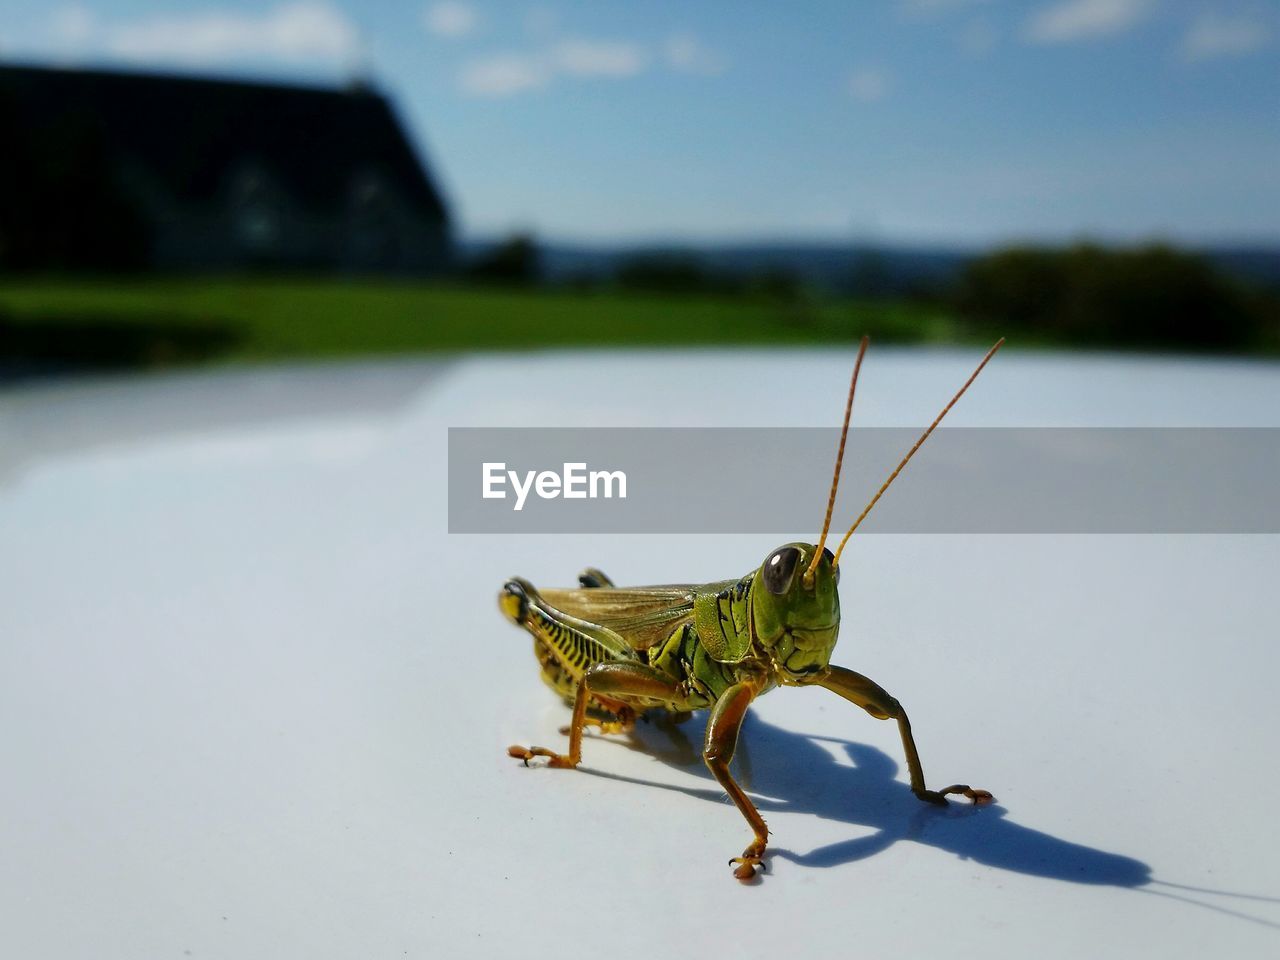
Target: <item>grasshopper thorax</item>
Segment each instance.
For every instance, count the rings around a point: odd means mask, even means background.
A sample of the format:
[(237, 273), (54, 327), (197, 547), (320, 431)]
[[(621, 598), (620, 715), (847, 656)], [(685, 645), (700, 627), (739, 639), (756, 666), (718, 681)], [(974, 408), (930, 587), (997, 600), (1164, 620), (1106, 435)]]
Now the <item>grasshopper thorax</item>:
[(790, 543), (771, 551), (755, 574), (752, 592), (752, 614), (757, 640), (768, 654), (784, 684), (802, 684), (814, 681), (826, 672), (838, 634), (840, 616), (838, 591), (839, 571), (830, 550), (823, 549), (811, 577), (804, 576), (818, 548), (814, 544)]

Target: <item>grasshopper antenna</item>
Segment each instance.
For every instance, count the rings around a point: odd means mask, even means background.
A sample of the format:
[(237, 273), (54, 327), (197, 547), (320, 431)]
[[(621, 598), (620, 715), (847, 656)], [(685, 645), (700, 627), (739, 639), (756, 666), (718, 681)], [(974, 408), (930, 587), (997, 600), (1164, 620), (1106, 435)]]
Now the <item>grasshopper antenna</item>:
[(815, 572), (822, 554), (828, 534), (838, 487), (853, 402), (861, 364), (869, 342), (869, 337), (864, 335), (861, 340), (851, 379), (844, 415), (842, 430), (838, 447), (832, 483), (821, 535), (812, 559), (803, 576), (804, 588), (812, 588)]
[(852, 535), (888, 488), (895, 480), (912, 457), (974, 381), (989, 361), (1005, 342), (1005, 338), (1001, 337), (989, 350), (965, 383), (946, 405), (882, 485), (844, 536), (835, 553), (833, 567), (838, 566), (841, 553)]

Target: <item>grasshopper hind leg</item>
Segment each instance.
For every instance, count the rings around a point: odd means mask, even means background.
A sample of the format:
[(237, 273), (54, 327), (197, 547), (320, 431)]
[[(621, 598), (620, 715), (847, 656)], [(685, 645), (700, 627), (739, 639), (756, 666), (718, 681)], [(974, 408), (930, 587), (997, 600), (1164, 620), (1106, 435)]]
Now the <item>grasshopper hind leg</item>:
[[(531, 583), (515, 577), (505, 584), (499, 596), (499, 605), (508, 618), (531, 633), (542, 680), (574, 708), (571, 725), (564, 731), (570, 736), (570, 754), (562, 754), (543, 748), (510, 747), (508, 754), (526, 762), (534, 757), (546, 757), (552, 766), (576, 766), (580, 757), (580, 743), (584, 727), (595, 726), (605, 733), (627, 733), (633, 728), (638, 713), (652, 706), (684, 701), (682, 692), (670, 678), (637, 659), (634, 652), (604, 630), (566, 615), (545, 601)], [(612, 586), (611, 581), (599, 570), (587, 569), (579, 578), (584, 587)]]
[[(586, 726), (597, 728), (602, 734), (623, 734), (631, 732), (636, 722), (637, 711), (622, 702), (596, 696), (589, 700), (583, 722)], [(574, 706), (577, 692), (580, 683), (578, 678), (562, 664), (548, 644), (535, 635), (533, 643), (533, 651), (540, 668), (540, 676), (544, 683), (557, 693), (569, 707)], [(566, 726), (559, 731), (563, 734), (569, 734), (570, 728)]]
[(682, 704), (686, 698), (677, 682), (648, 665), (635, 662), (602, 662), (594, 665), (584, 675), (576, 690), (572, 720), (569, 730), (569, 753), (561, 754), (543, 747), (526, 747), (515, 745), (508, 748), (508, 755), (526, 762), (536, 757), (547, 757), (550, 766), (573, 768), (580, 764), (583, 728), (587, 725), (587, 706), (593, 700), (619, 703), (625, 707), (629, 700), (641, 703), (659, 701)]

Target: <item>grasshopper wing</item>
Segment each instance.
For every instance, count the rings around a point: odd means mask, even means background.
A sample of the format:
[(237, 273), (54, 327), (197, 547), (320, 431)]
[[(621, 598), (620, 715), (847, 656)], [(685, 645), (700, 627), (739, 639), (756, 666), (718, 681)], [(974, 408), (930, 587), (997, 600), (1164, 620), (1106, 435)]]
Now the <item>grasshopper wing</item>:
[(673, 584), (627, 588), (601, 587), (597, 588), (551, 589), (539, 591), (546, 602), (569, 615), (609, 629), (622, 637), (634, 650), (644, 650), (663, 642), (680, 626), (694, 618), (694, 595), (716, 585)]

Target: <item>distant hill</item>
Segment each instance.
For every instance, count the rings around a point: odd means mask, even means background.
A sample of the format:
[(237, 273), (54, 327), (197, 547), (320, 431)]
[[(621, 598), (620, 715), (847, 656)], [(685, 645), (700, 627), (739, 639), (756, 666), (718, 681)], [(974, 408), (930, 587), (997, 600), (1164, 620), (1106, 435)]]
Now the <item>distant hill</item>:
[[(830, 291), (899, 294), (941, 288), (953, 281), (970, 261), (990, 251), (976, 248), (881, 246), (794, 241), (694, 245), (658, 244), (602, 246), (544, 243), (537, 245), (543, 278), (556, 284), (578, 280), (606, 281), (613, 278), (622, 264), (639, 257), (665, 256), (695, 259), (707, 270), (735, 277), (757, 276), (774, 270), (790, 273), (806, 284)], [(1212, 247), (1197, 250), (1227, 275), (1248, 283), (1280, 291), (1280, 245), (1273, 247), (1230, 246)], [(470, 259), (494, 248), (496, 241), (474, 241), (463, 245), (463, 255)]]
[[(601, 281), (612, 279), (621, 265), (638, 258), (661, 257), (693, 259), (709, 271), (735, 277), (757, 276), (771, 271), (791, 274), (808, 285), (843, 292), (851, 291), (859, 275), (896, 292), (926, 286), (940, 286), (955, 278), (969, 260), (980, 254), (976, 251), (952, 249), (875, 248), (817, 242), (762, 242), (718, 245), (691, 245), (657, 244), (605, 246), (538, 244), (543, 279), (556, 283), (587, 279)], [(479, 255), (495, 246), (490, 242), (471, 243), (464, 251), (469, 255)]]

